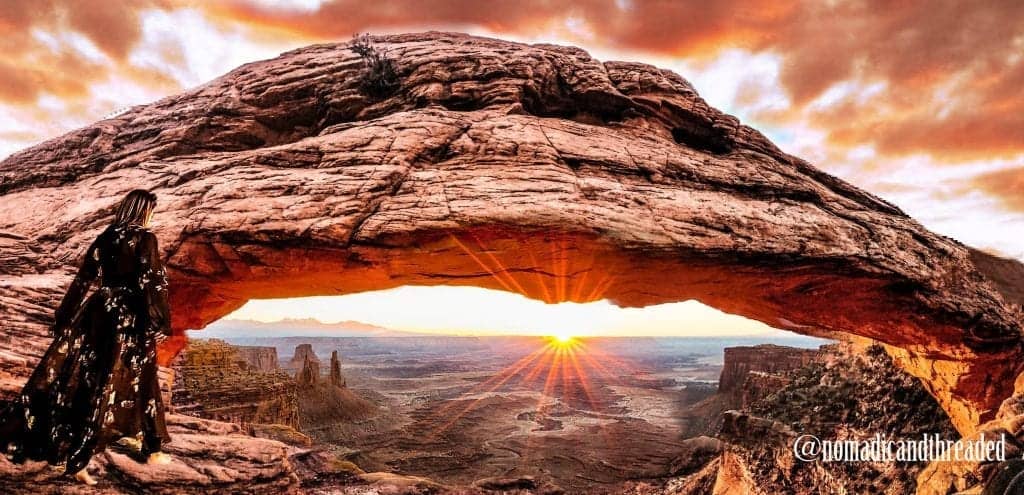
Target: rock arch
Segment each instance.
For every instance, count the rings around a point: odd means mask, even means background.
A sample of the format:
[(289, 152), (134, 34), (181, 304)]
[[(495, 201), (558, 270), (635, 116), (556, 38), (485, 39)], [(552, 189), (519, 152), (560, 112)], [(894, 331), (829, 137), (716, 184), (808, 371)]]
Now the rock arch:
[(155, 225), (172, 276), (173, 323), (177, 332), (206, 325), (252, 298), (339, 294), (413, 284), (461, 284), (513, 291), (550, 302), (607, 299), (626, 307), (692, 299), (802, 334), (866, 337), (884, 342), (907, 370), (921, 378), (965, 433), (992, 418), (1021, 371), (1022, 267), (929, 232), (893, 206), (778, 150), (758, 132), (708, 106), (685, 80), (670, 72), (637, 63), (595, 61), (580, 49), (543, 45), (526, 45), (444, 32), (379, 37), (395, 64), (401, 83), (391, 94), (372, 98), (360, 93), (361, 62), (344, 44), (316, 45), (243, 66), (197, 89), (128, 111), (21, 152), (0, 163), (0, 310), (9, 331), (0, 341), (0, 386), (14, 391), (46, 344), (45, 332), (53, 306), (72, 273), (71, 268), (127, 189), (150, 186), (160, 198)]

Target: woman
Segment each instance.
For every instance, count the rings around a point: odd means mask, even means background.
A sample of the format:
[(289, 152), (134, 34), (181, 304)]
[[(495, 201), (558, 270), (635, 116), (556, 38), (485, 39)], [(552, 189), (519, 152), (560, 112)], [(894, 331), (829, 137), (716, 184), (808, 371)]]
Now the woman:
[[(169, 335), (169, 312), (167, 300), (167, 283), (154, 234), (147, 229), (156, 203), (155, 194), (145, 190), (133, 190), (121, 201), (112, 222), (90, 246), (75, 278), (56, 312), (52, 332), (55, 338), (18, 398), (0, 419), (0, 446), (14, 462), (44, 460), (55, 465), (65, 464), (65, 473), (73, 473), (83, 484), (96, 484), (86, 470), (90, 457), (121, 437), (133, 437), (150, 463), (165, 463), (171, 460), (160, 452), (162, 444), (169, 441), (157, 377), (156, 345)], [(86, 299), (85, 295), (98, 280), (99, 288)]]

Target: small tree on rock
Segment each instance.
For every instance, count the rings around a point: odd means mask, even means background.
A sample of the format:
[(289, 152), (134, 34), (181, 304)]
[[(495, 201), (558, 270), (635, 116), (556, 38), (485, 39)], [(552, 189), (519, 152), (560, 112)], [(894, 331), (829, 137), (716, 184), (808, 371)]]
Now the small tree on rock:
[(392, 60), (388, 57), (386, 52), (377, 48), (369, 35), (364, 33), (360, 35), (354, 35), (349, 48), (361, 57), (364, 67), (361, 77), (359, 88), (364, 94), (379, 98), (387, 96), (393, 92), (398, 86), (398, 76)]

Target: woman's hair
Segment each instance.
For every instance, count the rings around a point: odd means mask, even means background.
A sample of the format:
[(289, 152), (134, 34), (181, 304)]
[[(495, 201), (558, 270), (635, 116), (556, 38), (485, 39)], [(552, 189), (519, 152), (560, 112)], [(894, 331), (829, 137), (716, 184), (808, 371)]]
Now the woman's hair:
[(156, 204), (156, 196), (152, 192), (142, 189), (136, 189), (128, 193), (118, 206), (112, 224), (116, 226), (124, 226), (132, 224), (143, 226), (147, 223)]

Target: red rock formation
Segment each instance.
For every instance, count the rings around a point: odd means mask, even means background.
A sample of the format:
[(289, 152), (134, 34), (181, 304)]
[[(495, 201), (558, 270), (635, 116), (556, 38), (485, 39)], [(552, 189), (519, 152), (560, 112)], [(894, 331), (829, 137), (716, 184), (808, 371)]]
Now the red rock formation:
[[(900, 354), (900, 365), (923, 380), (966, 433), (994, 415), (1022, 368), (1020, 291), (1013, 288), (1015, 262), (990, 263), (956, 241), (931, 233), (891, 205), (778, 150), (758, 132), (707, 105), (681, 76), (645, 64), (596, 61), (579, 48), (520, 44), (455, 34), (426, 33), (380, 37), (375, 40), (392, 58), (399, 78), (392, 92), (376, 97), (360, 93), (363, 64), (346, 44), (323, 44), (288, 52), (275, 59), (247, 64), (203, 86), (129, 111), (12, 155), (0, 164), (0, 316), (6, 323), (0, 346), (0, 384), (8, 392), (16, 388), (47, 342), (46, 325), (82, 251), (109, 219), (112, 205), (130, 189), (149, 186), (160, 198), (154, 226), (168, 261), (175, 331), (204, 326), (253, 298), (341, 294), (413, 284), (471, 285), (517, 292), (549, 302), (606, 299), (625, 307), (692, 299), (799, 333), (843, 332), (880, 340)], [(179, 337), (162, 351), (165, 362), (185, 341)]]
[(310, 361), (319, 367), (320, 361), (313, 349), (311, 344), (301, 344), (296, 346), (294, 354), (287, 366), (290, 369), (302, 371), (306, 365), (306, 361)]
[(750, 405), (759, 400), (763, 399), (782, 388), (790, 383), (789, 377), (785, 375), (776, 374), (757, 371), (752, 371), (748, 375), (743, 384), (735, 395), (737, 399), (735, 407), (742, 408)]
[(296, 376), (296, 381), (299, 387), (308, 387), (317, 385), (320, 380), (320, 375), (319, 362), (312, 360), (311, 356), (308, 353), (304, 358), (303, 364), (301, 369)]
[(343, 377), (340, 372), (340, 362), (337, 351), (333, 351), (331, 361), (331, 368), (328, 380), (324, 382), (320, 381), (319, 363), (311, 360), (316, 356), (311, 353), (304, 354), (305, 359), (303, 368), (296, 377), (299, 409), (300, 428), (314, 437), (326, 441), (331, 441), (335, 427), (342, 424), (371, 417), (377, 413), (377, 407), (347, 388)]
[(340, 369), (340, 361), (337, 349), (336, 350), (332, 352), (331, 361), (331, 365), (329, 377), (329, 383), (334, 386), (343, 388), (346, 387), (346, 380), (342, 375)]
[(236, 348), (218, 340), (212, 339), (208, 341), (191, 341), (182, 358), (176, 365), (176, 388), (170, 403), (176, 411), (194, 416), (242, 424), (259, 423), (297, 426), (299, 421), (297, 400), (294, 381), (286, 374), (279, 372), (263, 372), (251, 367), (239, 354)]
[(684, 430), (686, 436), (712, 435), (720, 429), (723, 412), (734, 409), (742, 409), (780, 389), (789, 382), (788, 372), (799, 369), (813, 362), (823, 361), (830, 352), (825, 345), (818, 349), (806, 349), (766, 344), (752, 346), (740, 346), (725, 348), (723, 352), (723, 364), (717, 392), (683, 409), (681, 413), (686, 426)]
[[(916, 440), (927, 434), (950, 440), (959, 438), (947, 417), (917, 380), (895, 368), (892, 360), (879, 345), (855, 354), (834, 347), (802, 368), (776, 374), (753, 371), (742, 388), (750, 387), (750, 376), (785, 378), (786, 384), (744, 405), (743, 410), (726, 411), (717, 437), (728, 444), (720, 461), (715, 493), (775, 494), (866, 493), (919, 494), (946, 493), (938, 481), (945, 478), (923, 462), (873, 463), (830, 463), (801, 461), (793, 457), (793, 442), (798, 435), (809, 434), (824, 440), (866, 440), (877, 434), (890, 439)], [(957, 463), (936, 462), (933, 467)], [(972, 484), (976, 485), (984, 477), (975, 477)]]
[(279, 369), (277, 353), (277, 349), (273, 347), (245, 346), (233, 346), (243, 360), (244, 359), (249, 366), (258, 371), (265, 372), (273, 372)]
[(295, 493), (301, 483), (295, 472), (296, 463), (290, 459), (288, 446), (280, 442), (247, 436), (238, 425), (170, 414), (167, 422), (173, 441), (165, 449), (174, 458), (170, 465), (155, 467), (139, 462), (122, 451), (111, 449), (95, 457), (90, 470), (100, 483), (94, 489), (73, 484), (62, 472), (52, 469), (44, 462), (14, 465), (0, 455), (0, 493), (28, 495), (81, 494), (120, 494), (141, 493), (165, 495), (176, 495), (184, 493), (202, 493), (212, 495), (230, 495), (243, 493), (257, 495)]
[(724, 348), (723, 368), (719, 380), (719, 393), (730, 393), (740, 388), (748, 378), (750, 372), (762, 372), (772, 374), (798, 369), (821, 357), (820, 351), (813, 349), (801, 349), (770, 344), (764, 344), (755, 346), (741, 346)]

